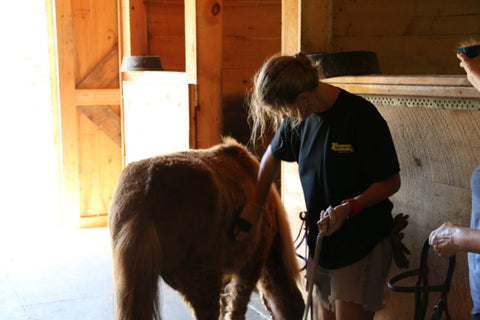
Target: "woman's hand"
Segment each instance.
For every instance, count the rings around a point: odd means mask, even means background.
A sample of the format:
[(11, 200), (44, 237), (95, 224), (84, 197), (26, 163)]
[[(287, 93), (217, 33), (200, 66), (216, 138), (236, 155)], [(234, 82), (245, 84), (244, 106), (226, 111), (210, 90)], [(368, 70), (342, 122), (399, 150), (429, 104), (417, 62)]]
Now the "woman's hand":
[(461, 248), (457, 245), (457, 241), (460, 236), (460, 232), (459, 226), (454, 224), (450, 222), (446, 222), (438, 228), (432, 231), (429, 236), (429, 243), (433, 248), (437, 254), (443, 257), (447, 258), (457, 253)]
[(232, 235), (235, 241), (244, 241), (248, 237), (250, 232), (258, 222), (264, 210), (263, 207), (253, 202), (248, 202), (243, 208), (241, 212), (234, 222), (232, 228)]
[(351, 211), (351, 209), (348, 204), (342, 204), (333, 208), (331, 206), (325, 210), (321, 211), (320, 215), (320, 219), (317, 223), (319, 230), (320, 234), (324, 235), (329, 236), (341, 228)]

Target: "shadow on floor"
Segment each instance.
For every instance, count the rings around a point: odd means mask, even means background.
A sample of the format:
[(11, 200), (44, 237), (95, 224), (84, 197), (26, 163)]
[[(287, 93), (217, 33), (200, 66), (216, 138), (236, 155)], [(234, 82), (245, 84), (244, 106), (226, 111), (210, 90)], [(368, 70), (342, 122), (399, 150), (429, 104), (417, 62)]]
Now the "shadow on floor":
[[(40, 234), (27, 231), (13, 233), (3, 232), (0, 236), (0, 319), (17, 320), (87, 320), (112, 319), (113, 313), (111, 263), (109, 235), (107, 228), (71, 230), (59, 229), (47, 229)], [(193, 320), (190, 312), (183, 303), (177, 293), (166, 285), (162, 285), (162, 314), (164, 320)], [(269, 319), (257, 295), (253, 294), (247, 315), (248, 320)]]

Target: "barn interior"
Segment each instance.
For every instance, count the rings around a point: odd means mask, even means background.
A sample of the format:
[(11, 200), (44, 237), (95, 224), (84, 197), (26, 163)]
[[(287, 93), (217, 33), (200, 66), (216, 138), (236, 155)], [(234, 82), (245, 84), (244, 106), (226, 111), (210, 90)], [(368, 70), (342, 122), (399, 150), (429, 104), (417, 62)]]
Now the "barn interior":
[[(431, 230), (448, 220), (463, 226), (469, 226), (471, 205), (470, 175), (480, 162), (480, 95), (467, 80), (455, 53), (462, 42), (472, 39), (480, 40), (480, 2), (476, 0), (441, 1), (429, 0), (386, 1), (376, 0), (216, 0), (189, 1), (175, 0), (116, 0), (94, 1), (70, 0), (45, 0), (45, 11), (47, 64), (50, 77), (48, 118), (34, 116), (25, 126), (44, 120), (52, 131), (53, 142), (48, 151), (35, 149), (26, 142), (24, 147), (37, 154), (48, 153), (44, 165), (52, 168), (53, 186), (48, 193), (34, 200), (47, 210), (30, 213), (17, 212), (15, 219), (5, 212), (5, 236), (14, 232), (9, 223), (33, 226), (28, 221), (31, 215), (34, 226), (55, 225), (71, 231), (106, 227), (109, 203), (121, 169), (129, 162), (148, 156), (189, 148), (206, 148), (219, 142), (222, 135), (230, 135), (247, 144), (249, 136), (245, 99), (251, 86), (252, 76), (266, 58), (274, 54), (354, 52), (375, 52), (380, 71), (367, 75), (347, 74), (326, 79), (329, 83), (365, 97), (374, 103), (388, 123), (400, 159), (402, 187), (392, 198), (395, 214), (402, 213), (410, 216), (404, 240), (410, 251), (410, 268), (417, 265), (422, 245)], [(452, 319), (468, 319), (471, 307), (466, 253), (459, 253), (449, 296), (449, 311)], [(292, 233), (296, 233), (299, 226), (298, 213), (305, 208), (295, 165), (284, 163), (278, 185), (286, 207), (291, 214)], [(385, 308), (374, 319), (412, 319), (414, 311), (413, 295), (385, 290)], [(160, 57), (162, 70), (148, 67), (138, 70), (125, 63), (128, 57)], [(448, 262), (432, 255), (431, 277), (433, 282), (442, 282)], [(2, 166), (6, 175), (17, 164), (28, 166), (27, 162), (12, 158)], [(33, 177), (45, 168), (37, 167), (27, 175)], [(2, 84), (6, 89), (13, 84), (10, 77)], [(390, 276), (403, 272), (393, 265)], [(11, 189), (20, 190), (25, 186), (9, 184)], [(11, 133), (4, 131), (4, 138), (12, 139)], [(431, 307), (438, 296), (431, 294)], [(261, 147), (254, 152), (261, 156)]]

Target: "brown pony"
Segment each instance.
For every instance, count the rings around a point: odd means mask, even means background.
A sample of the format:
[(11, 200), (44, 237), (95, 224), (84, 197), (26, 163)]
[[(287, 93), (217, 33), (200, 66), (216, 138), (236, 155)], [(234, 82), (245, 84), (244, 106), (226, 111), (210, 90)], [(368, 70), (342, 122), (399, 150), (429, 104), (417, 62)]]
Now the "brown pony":
[(158, 156), (129, 164), (122, 172), (111, 203), (109, 223), (112, 243), (116, 309), (116, 320), (143, 320), (160, 319), (158, 281), (159, 277), (180, 293), (198, 320), (233, 319), (244, 319), (251, 293), (257, 285), (276, 320), (293, 320), (301, 318), (304, 306), (303, 300), (296, 283), (299, 273), (289, 226), (284, 208), (276, 191), (272, 186), (261, 220), (252, 230), (248, 239), (240, 242), (231, 240), (228, 236), (228, 230), (236, 214), (252, 197), (259, 165), (257, 160), (249, 154), (246, 148), (232, 139), (226, 139), (223, 143), (209, 149), (187, 151)]

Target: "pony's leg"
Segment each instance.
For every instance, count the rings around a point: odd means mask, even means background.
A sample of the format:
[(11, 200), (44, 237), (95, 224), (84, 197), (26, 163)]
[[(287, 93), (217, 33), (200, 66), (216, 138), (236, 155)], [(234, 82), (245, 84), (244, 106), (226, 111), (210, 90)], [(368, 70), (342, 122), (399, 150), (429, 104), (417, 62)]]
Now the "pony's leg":
[(274, 246), (267, 259), (266, 265), (260, 280), (260, 286), (263, 296), (273, 315), (275, 320), (282, 320), (299, 319), (302, 317), (304, 309), (304, 303), (302, 295), (299, 290), (295, 280), (288, 271), (283, 260), (281, 252), (277, 252), (279, 248)]
[[(206, 268), (204, 263), (190, 264), (188, 268), (183, 268), (176, 271), (174, 277), (175, 285), (175, 289), (179, 291), (185, 300), (193, 310), (196, 320), (215, 320), (219, 319), (220, 311), (220, 296), (222, 288), (222, 273), (216, 268)], [(212, 260), (207, 264), (215, 266), (216, 261)]]
[(234, 276), (226, 288), (228, 299), (228, 304), (225, 317), (225, 320), (244, 320), (250, 298), (252, 293), (255, 288), (261, 273), (260, 266), (252, 266), (245, 268), (240, 272), (238, 276)]

